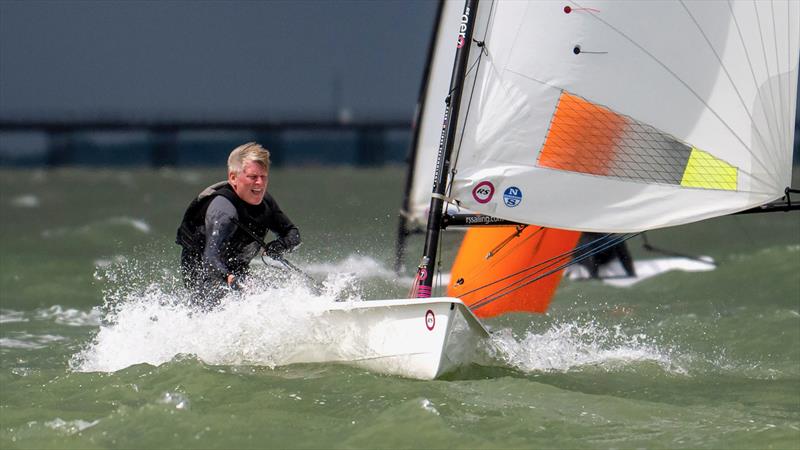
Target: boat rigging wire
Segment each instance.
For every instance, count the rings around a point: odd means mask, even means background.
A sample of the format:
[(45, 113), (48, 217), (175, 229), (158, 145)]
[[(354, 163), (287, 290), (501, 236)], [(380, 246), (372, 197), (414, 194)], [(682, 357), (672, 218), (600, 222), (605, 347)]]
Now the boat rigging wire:
[[(523, 230), (527, 228), (528, 225), (517, 225), (515, 231), (508, 237), (499, 244), (489, 251), (485, 259), (489, 259), (493, 257), (509, 243), (514, 239), (520, 237)], [(535, 235), (542, 231), (545, 228), (541, 227), (536, 231), (532, 234)]]
[(541, 266), (548, 265), (556, 261), (564, 260), (565, 258), (577, 253), (589, 247), (596, 242), (611, 236), (611, 234), (606, 234), (596, 240), (577, 246), (573, 249), (555, 256), (551, 258), (508, 275), (492, 282), (476, 288), (462, 294), (460, 296), (466, 296), (473, 293), (521, 274)]
[(473, 310), (480, 308), (532, 283), (572, 265), (580, 262), (607, 249), (620, 244), (639, 234), (638, 233), (619, 235), (607, 234), (595, 240), (578, 246), (573, 249), (530, 267), (521, 270), (515, 273), (462, 294), (462, 297), (488, 287), (535, 268), (541, 267), (534, 272), (493, 292), (472, 304), (469, 308)]
[[(457, 171), (457, 164), (461, 146), (462, 145), (466, 129), (466, 126), (462, 126), (457, 145), (454, 145), (455, 151), (454, 159), (450, 165), (449, 181), (452, 181)], [(465, 79), (474, 69), (476, 77), (484, 54), (488, 55), (488, 52), (483, 41), (477, 41), (473, 40), (477, 43), (481, 50), (476, 60), (465, 74)], [(463, 124), (465, 125), (469, 116), (476, 86), (476, 85), (473, 79), (472, 87), (470, 91), (469, 98), (463, 116)], [(448, 198), (452, 192), (452, 182), (448, 182), (446, 190)], [(455, 126), (459, 126), (457, 122)]]
[[(486, 38), (488, 28), (484, 31), (483, 40), (472, 39), (475, 44), (479, 47), (480, 51), (476, 60), (470, 68), (465, 73), (464, 80), (467, 76), (474, 69), (476, 78), (482, 60), (484, 55), (488, 56), (489, 54), (486, 44)], [(452, 163), (450, 165), (450, 182), (454, 178), (457, 171), (458, 162), (461, 145), (463, 141), (466, 129), (466, 126), (462, 126), (461, 133), (458, 140), (458, 145), (454, 146), (455, 152)], [(469, 96), (469, 100), (466, 106), (466, 111), (463, 116), (463, 123), (466, 124), (470, 112), (476, 86), (476, 84), (473, 79), (472, 87)], [(487, 21), (491, 21), (495, 10), (495, 3), (491, 3)], [(452, 182), (446, 183), (446, 190), (448, 197), (452, 192)]]
[[(464, 282), (464, 278), (471, 278), (480, 272), (489, 270), (490, 271), (498, 264), (502, 263), (503, 259), (511, 254), (516, 249), (535, 237), (546, 228), (544, 227), (539, 227), (535, 232), (531, 233), (513, 246), (510, 251), (505, 253), (502, 257), (495, 259), (484, 266), (479, 265), (475, 267), (465, 275), (456, 280), (455, 286), (461, 286)], [(517, 237), (521, 237), (521, 232), (518, 236), (516, 231), (506, 240), (510, 240)], [(498, 249), (499, 245), (492, 251), (496, 252), (491, 256), (499, 256), (500, 249)], [(515, 227), (521, 226), (523, 224), (517, 224)], [(491, 259), (487, 256), (486, 260)]]
[[(528, 274), (520, 279), (505, 286), (475, 302), (469, 307), (473, 310), (480, 308), (511, 293), (543, 278), (584, 260), (616, 245), (620, 244), (638, 235), (642, 235), (644, 249), (668, 255), (682, 257), (716, 266), (715, 261), (709, 261), (699, 257), (671, 251), (652, 246), (643, 232), (621, 235), (607, 234), (595, 240), (578, 246), (571, 250), (511, 274), (507, 276), (471, 290), (460, 295), (463, 297), (537, 268), (533, 273)], [(791, 201), (790, 193), (800, 193), (800, 189), (794, 189), (787, 187), (785, 191), (785, 203), (766, 210), (760, 211), (756, 208), (738, 213), (737, 214), (757, 212), (793, 211), (800, 209), (800, 205)]]

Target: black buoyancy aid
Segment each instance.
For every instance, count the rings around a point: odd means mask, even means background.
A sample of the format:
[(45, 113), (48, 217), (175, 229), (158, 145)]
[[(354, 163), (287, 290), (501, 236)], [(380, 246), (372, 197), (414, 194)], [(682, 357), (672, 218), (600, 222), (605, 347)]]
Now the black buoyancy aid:
[[(266, 203), (266, 199), (257, 205), (251, 205), (240, 199), (233, 189), (226, 181), (222, 181), (208, 187), (201, 192), (190, 204), (177, 231), (176, 243), (192, 253), (202, 254), (205, 246), (205, 218), (206, 212), (212, 200), (217, 196), (223, 196), (233, 204), (237, 212), (239, 223), (258, 236), (265, 236), (268, 230), (270, 211)], [(254, 242), (252, 237), (239, 226), (229, 240), (227, 251), (235, 253)]]

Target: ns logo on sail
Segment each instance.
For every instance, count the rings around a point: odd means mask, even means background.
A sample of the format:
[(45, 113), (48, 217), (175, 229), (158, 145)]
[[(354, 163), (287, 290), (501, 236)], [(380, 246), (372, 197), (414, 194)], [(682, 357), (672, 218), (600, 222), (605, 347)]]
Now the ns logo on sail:
[(507, 207), (512, 208), (518, 206), (522, 201), (522, 197), (523, 197), (521, 189), (515, 186), (511, 186), (504, 191), (503, 195), (503, 199), (504, 203)]

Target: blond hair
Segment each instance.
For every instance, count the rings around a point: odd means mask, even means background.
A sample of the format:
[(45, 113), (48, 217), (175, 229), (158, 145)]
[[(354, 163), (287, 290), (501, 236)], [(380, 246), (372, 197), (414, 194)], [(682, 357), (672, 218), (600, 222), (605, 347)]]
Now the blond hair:
[(255, 162), (262, 166), (265, 170), (269, 171), (270, 165), (270, 152), (259, 144), (255, 142), (249, 142), (235, 148), (230, 154), (228, 160), (228, 172), (240, 173), (248, 162)]

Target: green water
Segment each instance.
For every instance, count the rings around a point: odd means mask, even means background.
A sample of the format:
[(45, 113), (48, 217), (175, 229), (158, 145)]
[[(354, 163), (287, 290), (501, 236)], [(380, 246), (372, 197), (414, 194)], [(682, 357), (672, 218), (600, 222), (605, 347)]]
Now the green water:
[[(279, 337), (269, 333), (286, 325), (286, 318), (264, 315), (242, 303), (211, 319), (191, 319), (176, 305), (183, 294), (176, 281), (174, 231), (184, 207), (198, 190), (221, 177), (214, 171), (73, 170), (0, 172), (0, 448), (800, 448), (800, 213), (728, 217), (647, 234), (653, 245), (715, 258), (720, 265), (713, 272), (670, 272), (624, 289), (593, 282), (563, 282), (547, 315), (514, 314), (487, 321), (495, 331), (484, 361), (436, 381), (415, 381), (336, 364), (277, 365), (273, 362), (303, 328)], [(399, 169), (308, 168), (273, 170), (270, 189), (301, 230), (305, 244), (291, 259), (314, 276), (340, 282), (350, 296), (367, 299), (404, 297), (411, 281), (407, 274), (398, 278), (390, 270), (403, 170)], [(284, 291), (274, 302), (309, 302), (302, 289)], [(415, 265), (422, 242), (412, 240), (408, 265)], [(445, 258), (452, 256), (458, 235), (451, 235), (444, 244)], [(629, 243), (638, 258), (657, 257), (642, 251), (637, 237)]]

